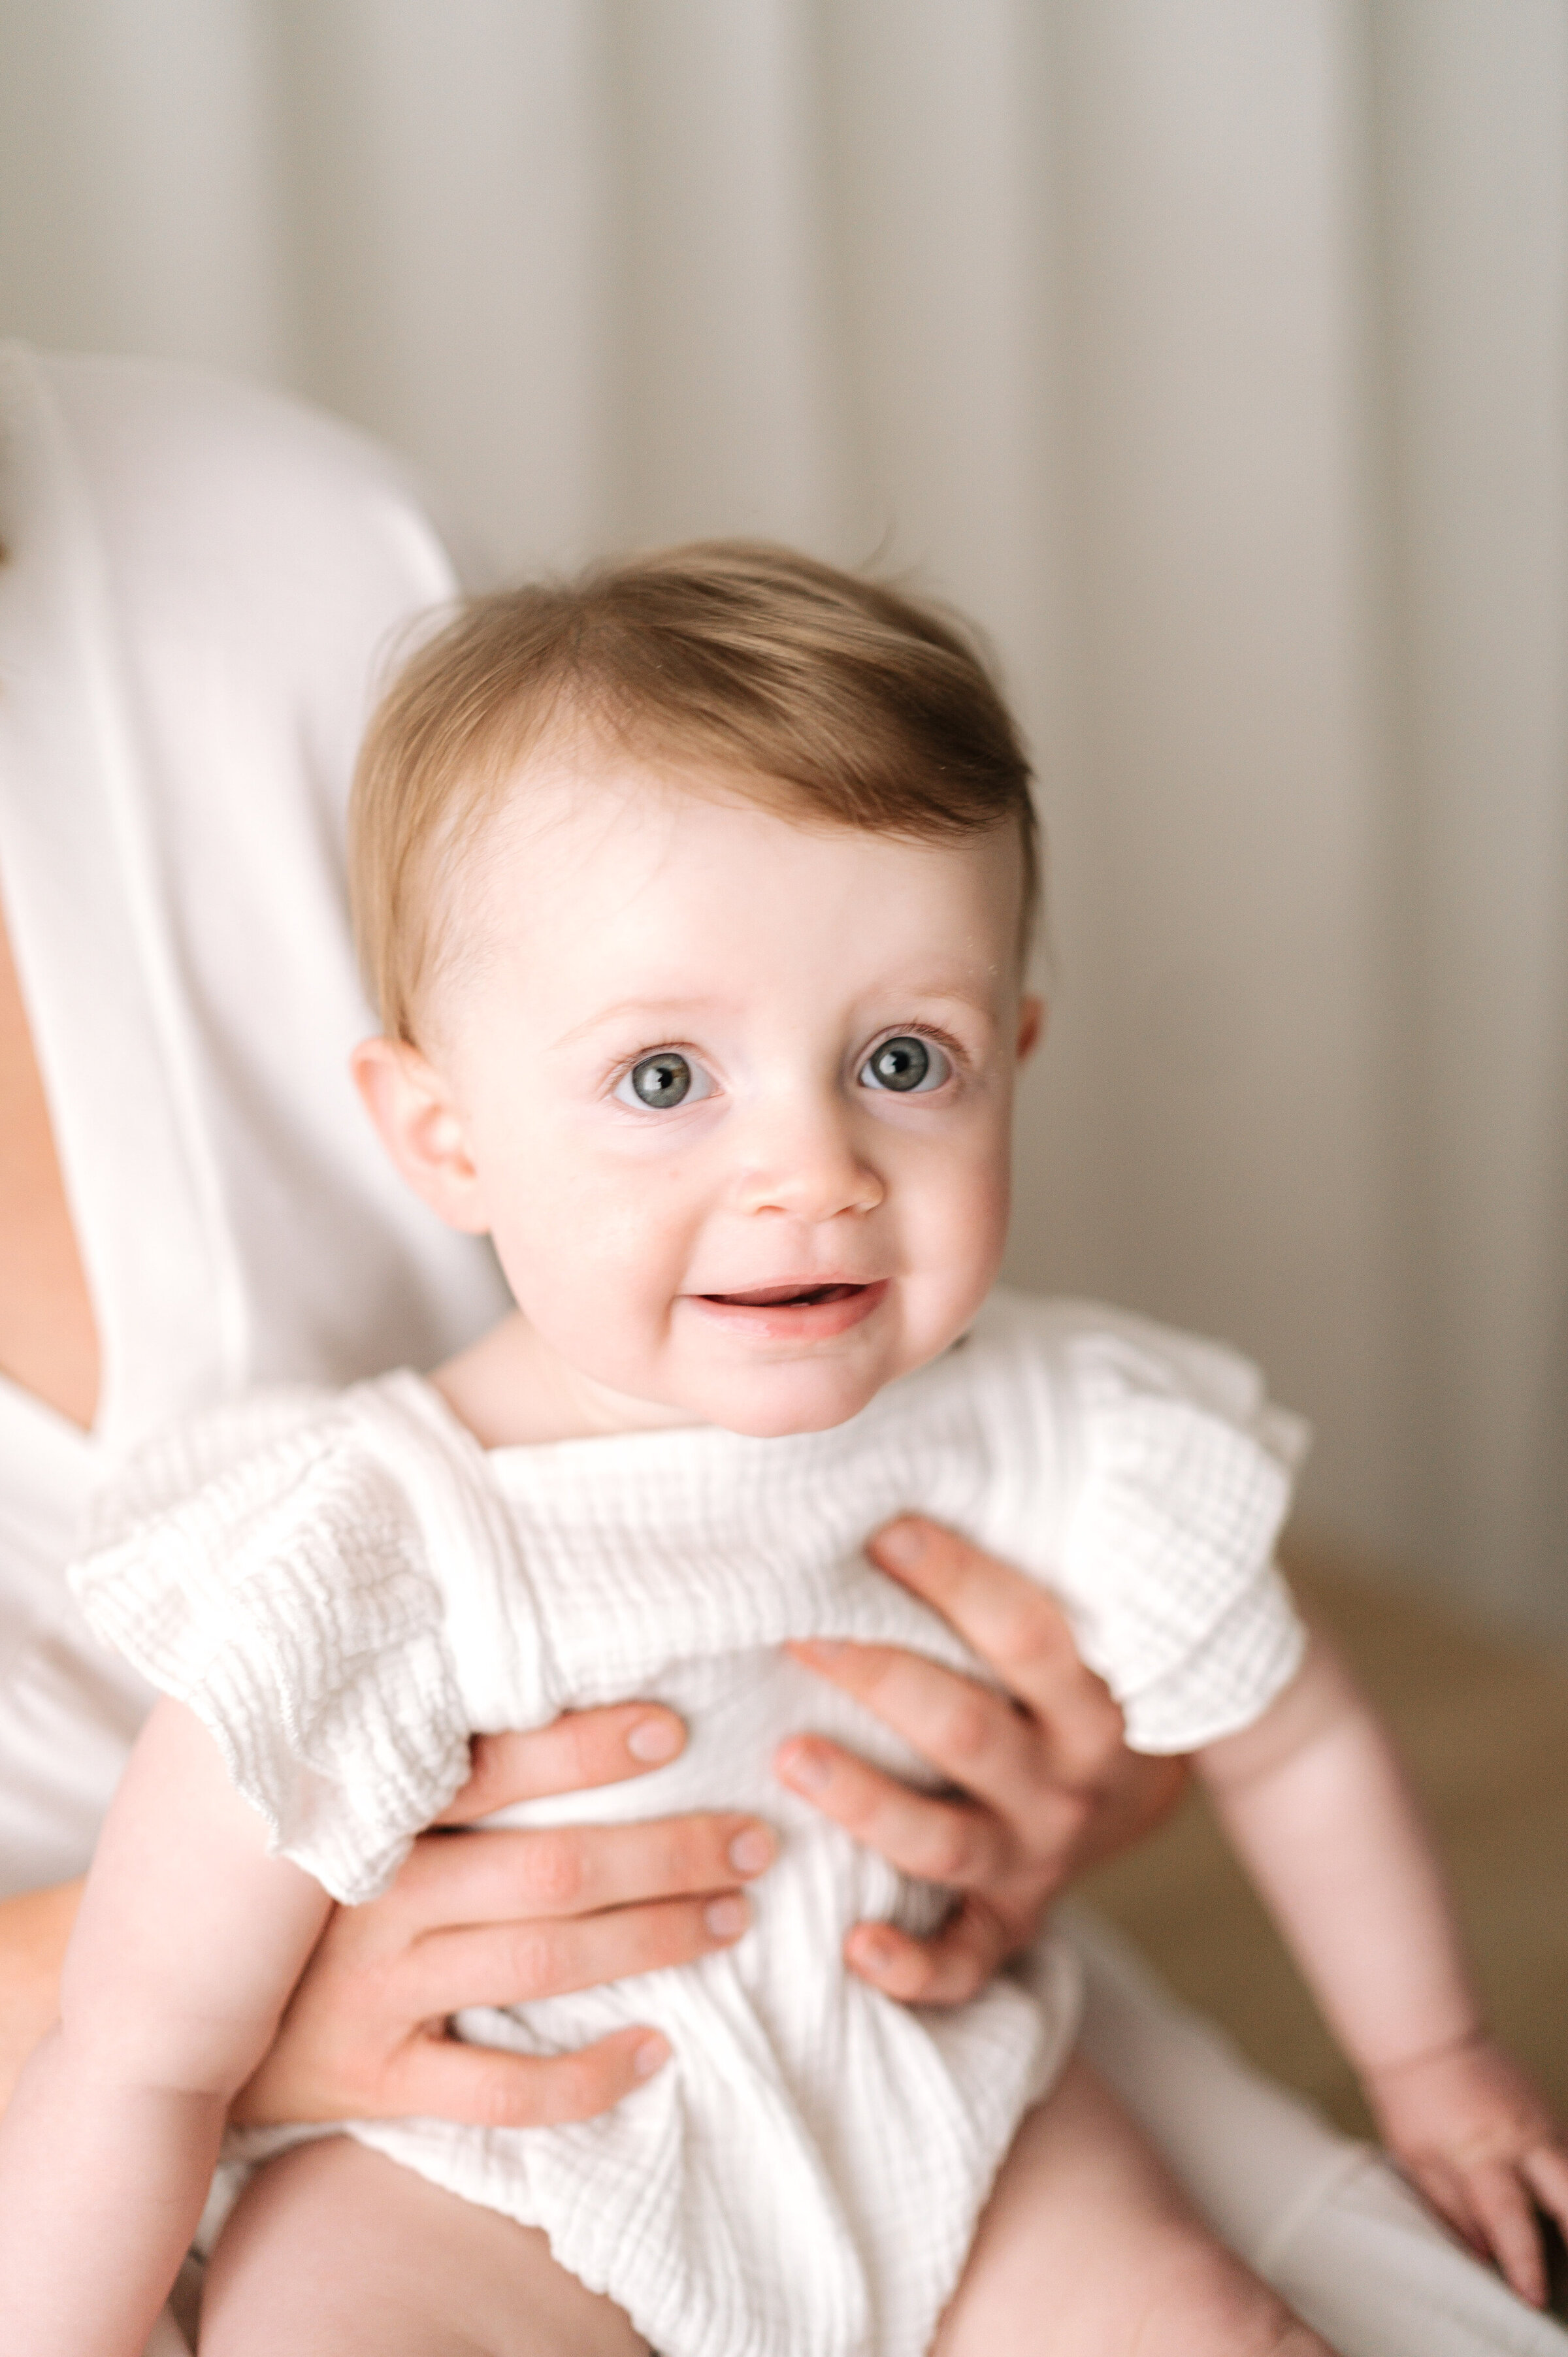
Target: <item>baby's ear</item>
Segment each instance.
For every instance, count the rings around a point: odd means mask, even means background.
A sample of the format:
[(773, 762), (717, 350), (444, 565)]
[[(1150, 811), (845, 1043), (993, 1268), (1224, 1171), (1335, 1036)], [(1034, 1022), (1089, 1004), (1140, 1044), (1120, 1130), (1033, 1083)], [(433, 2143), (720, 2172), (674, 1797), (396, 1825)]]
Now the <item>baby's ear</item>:
[(478, 1203), (476, 1170), (468, 1151), (465, 1126), (446, 1077), (410, 1042), (378, 1037), (360, 1042), (349, 1059), (353, 1078), (388, 1154), (408, 1186), (449, 1225), (468, 1232), (484, 1233), (489, 1227)]
[(1026, 996), (1020, 1002), (1016, 1050), (1017, 1060), (1021, 1064), (1031, 1056), (1044, 1036), (1048, 1017), (1048, 1010), (1043, 998), (1037, 996)]

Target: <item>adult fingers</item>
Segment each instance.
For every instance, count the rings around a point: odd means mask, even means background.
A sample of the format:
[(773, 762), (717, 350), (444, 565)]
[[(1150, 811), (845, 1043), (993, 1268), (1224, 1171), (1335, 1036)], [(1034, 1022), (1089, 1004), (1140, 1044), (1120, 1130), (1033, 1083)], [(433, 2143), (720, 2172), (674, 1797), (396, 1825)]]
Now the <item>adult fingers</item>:
[(1006, 1870), (1010, 1845), (1004, 1826), (989, 1810), (918, 1793), (822, 1737), (800, 1736), (788, 1738), (775, 1754), (775, 1768), (783, 1782), (906, 1874), (961, 1889), (993, 1880)]
[(1078, 1792), (1085, 1813), (1070, 1857), (1061, 1858), (1059, 1879), (1064, 1882), (1079, 1872), (1115, 1856), (1135, 1845), (1170, 1816), (1191, 1781), (1190, 1761), (1178, 1756), (1124, 1753), (1115, 1777), (1091, 1803)]
[(989, 1908), (972, 1899), (957, 1909), (937, 1932), (921, 1941), (886, 1922), (854, 1926), (845, 1942), (845, 1961), (858, 1975), (900, 2002), (948, 2007), (966, 2003), (988, 1984), (1009, 1953), (1012, 1943), (1006, 1926)]
[(764, 1871), (776, 1853), (776, 1838), (760, 1819), (724, 1812), (622, 1824), (507, 1829), (426, 1835), (416, 1844), (382, 1906), (394, 1900), (403, 1918), (424, 1928), (574, 1915), (653, 1900), (721, 1891)]
[(674, 1758), (684, 1746), (685, 1729), (674, 1713), (658, 1706), (629, 1704), (562, 1715), (545, 1727), (476, 1737), (471, 1747), (471, 1777), (436, 1820), (441, 1824), (463, 1824), (521, 1800), (588, 1789), (632, 1778)]
[(388, 2078), (384, 2116), (425, 2115), (480, 2126), (520, 2127), (542, 2126), (585, 2119), (604, 2112), (660, 2069), (669, 2057), (668, 2042), (654, 2029), (633, 2026), (578, 2050), (549, 2057), (521, 2056), (434, 2035), (411, 2040)]
[(581, 1917), (481, 1925), (432, 1932), (419, 1941), (407, 1958), (403, 1991), (413, 2018), (445, 2018), (468, 2005), (506, 2007), (522, 2004), (682, 1964), (735, 1943), (750, 1925), (751, 1909), (743, 1892), (726, 1891), (716, 1896), (622, 1908)]
[(884, 1646), (809, 1640), (789, 1648), (800, 1663), (851, 1695), (969, 1794), (1013, 1815), (1024, 1795), (1031, 1813), (1043, 1779), (1039, 1732), (1009, 1697), (923, 1656)]
[(1090, 1789), (1061, 1782), (1047, 1772), (1037, 1732), (1007, 1698), (923, 1658), (880, 1647), (809, 1642), (790, 1649), (802, 1663), (859, 1698), (983, 1807), (936, 1803), (854, 1760), (822, 1738), (800, 1737), (786, 1744), (775, 1760), (783, 1780), (894, 1863), (904, 1867), (908, 1855), (939, 1856), (942, 1841), (960, 1843), (961, 1855), (953, 1870), (907, 1867), (967, 1889), (1028, 1858), (1042, 1902), (1077, 1869), (1086, 1832), (1102, 1802)]
[(1053, 1772), (1069, 1781), (1094, 1781), (1122, 1750), (1122, 1715), (1105, 1685), (1080, 1661), (1065, 1614), (1035, 1579), (987, 1555), (957, 1534), (919, 1517), (906, 1516), (886, 1526), (868, 1544), (867, 1553), (878, 1566), (913, 1589), (960, 1633), (1000, 1680), (1036, 1717), (1049, 1745)]

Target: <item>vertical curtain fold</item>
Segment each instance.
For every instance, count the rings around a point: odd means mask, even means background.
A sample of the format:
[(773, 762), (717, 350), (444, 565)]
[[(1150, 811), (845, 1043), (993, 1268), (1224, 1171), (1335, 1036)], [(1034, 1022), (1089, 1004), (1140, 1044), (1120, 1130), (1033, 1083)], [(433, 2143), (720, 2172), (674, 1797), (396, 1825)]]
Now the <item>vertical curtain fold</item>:
[(318, 397), (403, 446), (506, 568), (571, 563), (607, 546), (737, 530), (914, 571), (986, 628), (1037, 748), (1056, 864), (1053, 1037), (1025, 1110), (1015, 1272), (1223, 1332), (1257, 1353), (1320, 1430), (1305, 1511), (1322, 1530), (1537, 1625), (1567, 1627), (1568, 1394), (1568, 8), (1559, 0), (0, 0), (0, 329), (68, 346), (145, 350), (248, 371)]

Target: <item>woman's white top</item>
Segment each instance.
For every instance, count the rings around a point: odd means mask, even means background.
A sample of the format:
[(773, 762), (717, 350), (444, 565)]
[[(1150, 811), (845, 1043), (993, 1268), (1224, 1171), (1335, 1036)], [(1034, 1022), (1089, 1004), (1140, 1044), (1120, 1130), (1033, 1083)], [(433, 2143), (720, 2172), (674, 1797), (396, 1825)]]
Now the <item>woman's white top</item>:
[(149, 1692), (89, 1636), (63, 1576), (94, 1486), (127, 1445), (172, 1416), (277, 1380), (342, 1381), (405, 1358), (430, 1363), (499, 1313), (499, 1284), (485, 1253), (438, 1227), (388, 1170), (346, 1076), (349, 1048), (371, 1028), (348, 944), (342, 879), (342, 824), (352, 761), (380, 662), (401, 624), (454, 593), (449, 565), (411, 490), (387, 457), (337, 424), (252, 388), (139, 362), (40, 359), (10, 346), (0, 357), (0, 890), (102, 1347), (102, 1403), (89, 1436), (0, 1377), (0, 1896), (82, 1869)]
[(1067, 1604), (1082, 1653), (1116, 1693), (1135, 1746), (1184, 1753), (1253, 1721), (1300, 1664), (1304, 1635), (1272, 1559), (1301, 1428), (1265, 1403), (1255, 1371), (1228, 1352), (1106, 1311), (996, 1296), (961, 1344), (833, 1431), (763, 1440), (703, 1427), (484, 1452), (423, 1378), (402, 1372), (334, 1394), (268, 1394), (179, 1426), (142, 1450), (99, 1501), (95, 1549), (72, 1574), (93, 1629), (204, 1720), (280, 1851), (348, 1903), (374, 1896), (468, 1773), (468, 1733), (542, 1723), (560, 1711), (639, 1695), (668, 1701), (693, 1730), (684, 1756), (659, 1773), (512, 1817), (652, 1815), (712, 1805), (765, 1812), (783, 1831), (782, 1856), (757, 1891), (757, 1927), (735, 1948), (687, 1967), (464, 2022), (473, 2037), (551, 2052), (642, 2020), (668, 2032), (676, 2062), (602, 2119), (554, 2130), (490, 2131), (411, 2121), (354, 2131), (449, 2189), (547, 2231), (558, 2260), (615, 2298), (665, 2357), (921, 2357), (957, 2280), (984, 2198), (1025, 2106), (1050, 2082), (1077, 2025), (1078, 1977), (1053, 1941), (965, 2007), (917, 2013), (889, 2002), (843, 1969), (843, 1934), (868, 1916), (928, 1930), (943, 1907), (777, 1786), (771, 1755), (790, 1728), (815, 1724), (907, 1777), (929, 1773), (867, 1715), (802, 1672), (779, 1649), (808, 1635), (908, 1645), (972, 1672), (976, 1665), (946, 1626), (865, 1560), (865, 1539), (898, 1510), (924, 1511), (1036, 1573)]

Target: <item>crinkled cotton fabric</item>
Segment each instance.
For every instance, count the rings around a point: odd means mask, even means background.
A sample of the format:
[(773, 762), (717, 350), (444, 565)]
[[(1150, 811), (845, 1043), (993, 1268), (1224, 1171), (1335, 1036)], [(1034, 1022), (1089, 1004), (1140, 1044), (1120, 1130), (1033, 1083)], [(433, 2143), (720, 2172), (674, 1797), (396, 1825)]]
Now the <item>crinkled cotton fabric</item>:
[(766, 1813), (785, 1836), (743, 1942), (691, 1967), (461, 2021), (465, 2035), (531, 2052), (559, 2051), (636, 2021), (666, 2030), (675, 2062), (604, 2118), (550, 2130), (482, 2130), (434, 2122), (360, 2124), (355, 2135), (447, 2188), (546, 2231), (561, 2262), (618, 2301), (666, 2357), (919, 2357), (955, 2285), (987, 2191), (1025, 2108), (1050, 2084), (1076, 2030), (1079, 1975), (1067, 1948), (1049, 1941), (970, 2005), (949, 2012), (902, 2009), (842, 1969), (843, 1933), (868, 1916), (929, 1929), (943, 1905), (779, 1790), (769, 1763), (787, 1731), (815, 1724), (906, 1777), (930, 1771), (865, 1714), (800, 1671), (780, 1648), (810, 1635), (908, 1646), (969, 1671), (977, 1666), (948, 1628), (866, 1561), (863, 1542), (884, 1519), (912, 1508), (970, 1533), (1049, 1583), (1144, 1749), (1186, 1751), (1254, 1720), (1299, 1665), (1305, 1638), (1272, 1556), (1302, 1432), (1265, 1401), (1255, 1371), (1230, 1353), (1106, 1311), (996, 1296), (961, 1344), (834, 1431), (763, 1440), (704, 1427), (484, 1452), (423, 1378), (401, 1372), (338, 1394), (270, 1394), (178, 1426), (140, 1454), (100, 1505), (102, 1542), (73, 1574), (89, 1620), (145, 1677), (198, 1711), (280, 1851), (348, 1904), (374, 1896), (467, 1776), (468, 1733), (542, 1723), (561, 1709), (643, 1695), (670, 1703), (693, 1730), (682, 1759), (636, 1783), (509, 1813), (514, 1823), (725, 1806)]

